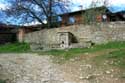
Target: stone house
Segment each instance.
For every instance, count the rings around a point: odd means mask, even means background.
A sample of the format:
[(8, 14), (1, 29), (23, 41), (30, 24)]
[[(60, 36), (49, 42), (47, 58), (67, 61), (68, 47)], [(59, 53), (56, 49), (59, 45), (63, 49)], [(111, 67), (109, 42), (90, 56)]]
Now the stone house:
[[(104, 20), (108, 22), (117, 21), (125, 21), (125, 13), (124, 11), (113, 13), (107, 8), (103, 6), (102, 7), (98, 7), (84, 10), (81, 10), (73, 12), (66, 13), (62, 14), (52, 17), (52, 19), (54, 19), (52, 24), (52, 28), (56, 28), (61, 27), (79, 24), (84, 24), (86, 20), (86, 16), (87, 18), (86, 13), (87, 15), (89, 11), (89, 15), (90, 13), (92, 14), (88, 17), (92, 17), (89, 19), (92, 20), (95, 22), (102, 22), (104, 21), (103, 17), (106, 16), (106, 20)], [(29, 32), (35, 31), (43, 29), (47, 27), (47, 24), (43, 25), (39, 25), (25, 26), (20, 26), (20, 29), (25, 30), (26, 30), (26, 33)], [(57, 21), (55, 21), (55, 18), (57, 18), (56, 20), (58, 19), (59, 16), (60, 20), (59, 22)], [(93, 12), (94, 10), (94, 14)], [(95, 17), (94, 15), (95, 13)], [(55, 23), (56, 22), (58, 23)]]
[[(105, 7), (96, 7), (98, 8), (93, 8), (85, 10), (81, 10), (73, 12), (62, 14), (58, 16), (60, 16), (62, 20), (60, 24), (62, 24), (60, 26), (62, 27), (75, 24), (84, 24), (86, 20), (87, 15), (85, 14), (88, 14), (88, 11), (90, 15), (89, 18), (91, 20), (93, 20), (93, 22), (101, 22), (108, 21), (106, 22), (119, 21), (125, 21), (125, 11), (121, 11), (113, 13), (111, 10)], [(104, 18), (105, 16), (105, 20)]]
[[(94, 11), (96, 13), (95, 18), (94, 15), (89, 16), (89, 17), (93, 16), (94, 18), (94, 21), (101, 22), (102, 20), (102, 15), (104, 14), (103, 10), (104, 11), (107, 9), (104, 7), (99, 7), (97, 8), (93, 8), (85, 10), (81, 10), (73, 12), (63, 14), (59, 15), (62, 19), (61, 24), (62, 27), (65, 26), (76, 24), (84, 24), (86, 19), (84, 18), (88, 17), (85, 15), (88, 14), (89, 11), (89, 14), (94, 14)], [(92, 20), (91, 17), (90, 20)]]

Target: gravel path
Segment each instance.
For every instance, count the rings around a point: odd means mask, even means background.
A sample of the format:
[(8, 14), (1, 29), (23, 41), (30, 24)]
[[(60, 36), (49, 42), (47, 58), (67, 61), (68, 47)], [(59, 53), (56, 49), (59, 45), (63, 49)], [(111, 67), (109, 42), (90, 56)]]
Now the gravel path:
[(6, 82), (4, 83), (125, 83), (125, 79), (120, 77), (122, 75), (120, 70), (111, 66), (111, 67), (106, 63), (102, 64), (102, 66), (98, 66), (94, 65), (91, 58), (88, 54), (80, 57), (77, 57), (68, 61), (63, 64), (55, 64), (51, 61), (54, 60), (51, 56), (40, 56), (37, 54), (23, 53), (25, 54), (0, 54), (0, 83), (1, 83), (1, 80), (5, 80)]
[(72, 83), (74, 82), (69, 82), (64, 79), (61, 70), (60, 72), (57, 66), (58, 65), (53, 64), (49, 56), (37, 56), (37, 54), (27, 54), (23, 53), (25, 54), (0, 54), (0, 79), (2, 80), (6, 80), (6, 83)]

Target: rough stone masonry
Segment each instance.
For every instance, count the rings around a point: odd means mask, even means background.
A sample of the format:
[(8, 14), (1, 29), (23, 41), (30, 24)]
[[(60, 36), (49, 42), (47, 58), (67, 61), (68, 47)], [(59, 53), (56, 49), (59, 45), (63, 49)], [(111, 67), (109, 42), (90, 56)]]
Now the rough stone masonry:
[(112, 41), (125, 41), (125, 23), (123, 22), (112, 22), (108, 23), (102, 23), (94, 25), (86, 25), (80, 24), (69, 26), (57, 28), (50, 29), (46, 29), (30, 33), (26, 34), (25, 37), (25, 42), (30, 43), (32, 49), (35, 50), (41, 50), (56, 49), (71, 48), (84, 47), (88, 47), (92, 45), (90, 44), (100, 44)]

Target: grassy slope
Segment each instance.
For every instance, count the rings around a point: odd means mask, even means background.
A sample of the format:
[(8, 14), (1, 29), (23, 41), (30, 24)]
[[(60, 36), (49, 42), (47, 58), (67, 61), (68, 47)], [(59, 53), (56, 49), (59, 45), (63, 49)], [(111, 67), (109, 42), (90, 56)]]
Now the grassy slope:
[[(121, 69), (125, 68), (125, 42), (108, 42), (110, 43), (99, 45), (97, 45), (90, 48), (78, 48), (66, 50), (54, 50), (43, 52), (40, 53), (43, 54), (47, 54), (55, 56), (55, 58), (57, 58), (61, 63), (65, 61), (71, 59), (69, 58), (79, 57), (80, 54), (80, 56), (83, 55), (83, 57), (85, 53), (87, 53), (92, 54), (96, 52), (100, 52), (102, 51), (104, 52), (103, 55), (99, 55), (95, 56), (92, 60), (97, 63), (95, 64), (97, 65), (104, 65), (102, 64), (106, 61), (109, 61), (109, 64), (112, 60), (114, 63), (110, 64), (121, 68), (123, 68)], [(106, 52), (108, 49), (109, 51), (108, 53)], [(63, 61), (62, 59), (63, 57)]]
[(90, 48), (77, 48), (66, 50), (54, 50), (43, 52), (40, 53), (43, 54), (47, 54), (56, 56), (60, 56), (66, 59), (70, 59), (71, 58), (79, 55), (85, 53), (90, 53), (103, 50), (110, 49), (124, 49), (125, 47), (125, 42), (110, 42), (110, 43), (99, 45), (94, 46)]
[(115, 50), (111, 52), (110, 52), (107, 54), (102, 55), (100, 56), (96, 56), (94, 59), (94, 60), (97, 64), (101, 64), (105, 62), (106, 61), (108, 61), (109, 64), (112, 65), (116, 66), (120, 68), (125, 69), (125, 49), (118, 49), (116, 50)]
[[(53, 50), (44, 52), (40, 52), (40, 54), (44, 55), (43, 54), (51, 55), (55, 56), (59, 58), (64, 58), (64, 60), (69, 60), (71, 58), (76, 57), (80, 55), (84, 55), (84, 53), (91, 53), (98, 52), (104, 50), (106, 50), (115, 49), (115, 50), (103, 55), (95, 57), (95, 60), (100, 63), (106, 60), (111, 60), (109, 61), (113, 60), (115, 63), (112, 65), (116, 65), (121, 67), (125, 67), (125, 60), (124, 62), (125, 56), (125, 42), (110, 42), (110, 43), (99, 45), (94, 46), (90, 48), (77, 48), (66, 50)], [(24, 43), (14, 43), (16, 44), (11, 44), (1, 45), (0, 48), (0, 53), (18, 53), (31, 52), (30, 50), (30, 46), (28, 44)]]

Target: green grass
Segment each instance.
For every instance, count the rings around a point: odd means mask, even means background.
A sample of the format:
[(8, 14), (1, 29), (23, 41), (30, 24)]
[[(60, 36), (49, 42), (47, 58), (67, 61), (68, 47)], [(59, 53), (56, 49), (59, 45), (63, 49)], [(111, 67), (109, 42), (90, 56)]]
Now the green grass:
[[(62, 62), (63, 61), (68, 60), (75, 57), (80, 55), (84, 55), (84, 53), (92, 53), (97, 52), (103, 50), (107, 50), (114, 49), (114, 51), (107, 53), (109, 54), (100, 55), (94, 58), (95, 61), (100, 64), (104, 62), (106, 60), (112, 61), (112, 60), (114, 61), (113, 65), (121, 67), (124, 67), (125, 69), (125, 42), (108, 42), (110, 43), (100, 45), (96, 45), (89, 48), (77, 48), (65, 50), (53, 50), (42, 52), (40, 52), (40, 55), (52, 55), (56, 57), (60, 60), (61, 57), (61, 59), (63, 58)], [(30, 49), (30, 48), (29, 44), (23, 43), (13, 43), (15, 44), (10, 44), (0, 45), (0, 53), (20, 53), (33, 52)]]
[(90, 53), (103, 50), (110, 49), (121, 49), (125, 48), (125, 42), (108, 42), (110, 43), (100, 45), (96, 45), (92, 47), (88, 48), (77, 48), (66, 50), (53, 50), (39, 53), (41, 54), (45, 54), (50, 55), (57, 56), (61, 57), (60, 56), (67, 60), (68, 59), (69, 59), (82, 54), (85, 53)]
[[(67, 60), (74, 57), (81, 55), (83, 55), (85, 53), (91, 53), (103, 50), (110, 49), (125, 49), (125, 42), (108, 42), (110, 43), (100, 45), (96, 45), (89, 48), (77, 48), (66, 50), (52, 50), (43, 52), (39, 52), (40, 55), (52, 55), (58, 57), (65, 58), (63, 59)], [(19, 53), (32, 52), (30, 49), (30, 48), (29, 44), (23, 43), (16, 43), (12, 44), (0, 45), (0, 53)], [(112, 57), (114, 56), (115, 57), (117, 56), (113, 54)], [(119, 51), (117, 52), (119, 53)], [(122, 53), (124, 53), (123, 51)], [(121, 55), (119, 54), (117, 55)], [(115, 53), (117, 54), (116, 52)]]
[(7, 83), (3, 80), (0, 80), (0, 83)]
[[(113, 51), (108, 53), (108, 54), (98, 56), (93, 59), (95, 59), (94, 62), (95, 60), (97, 64), (101, 64), (105, 62), (106, 61), (108, 61), (108, 64), (111, 65), (116, 66), (121, 68), (125, 68), (125, 49), (120, 49)], [(112, 62), (114, 63), (111, 63)]]
[(30, 48), (29, 44), (23, 43), (12, 43), (14, 44), (9, 43), (8, 44), (2, 45), (0, 45), (0, 53), (21, 53), (30, 51)]

